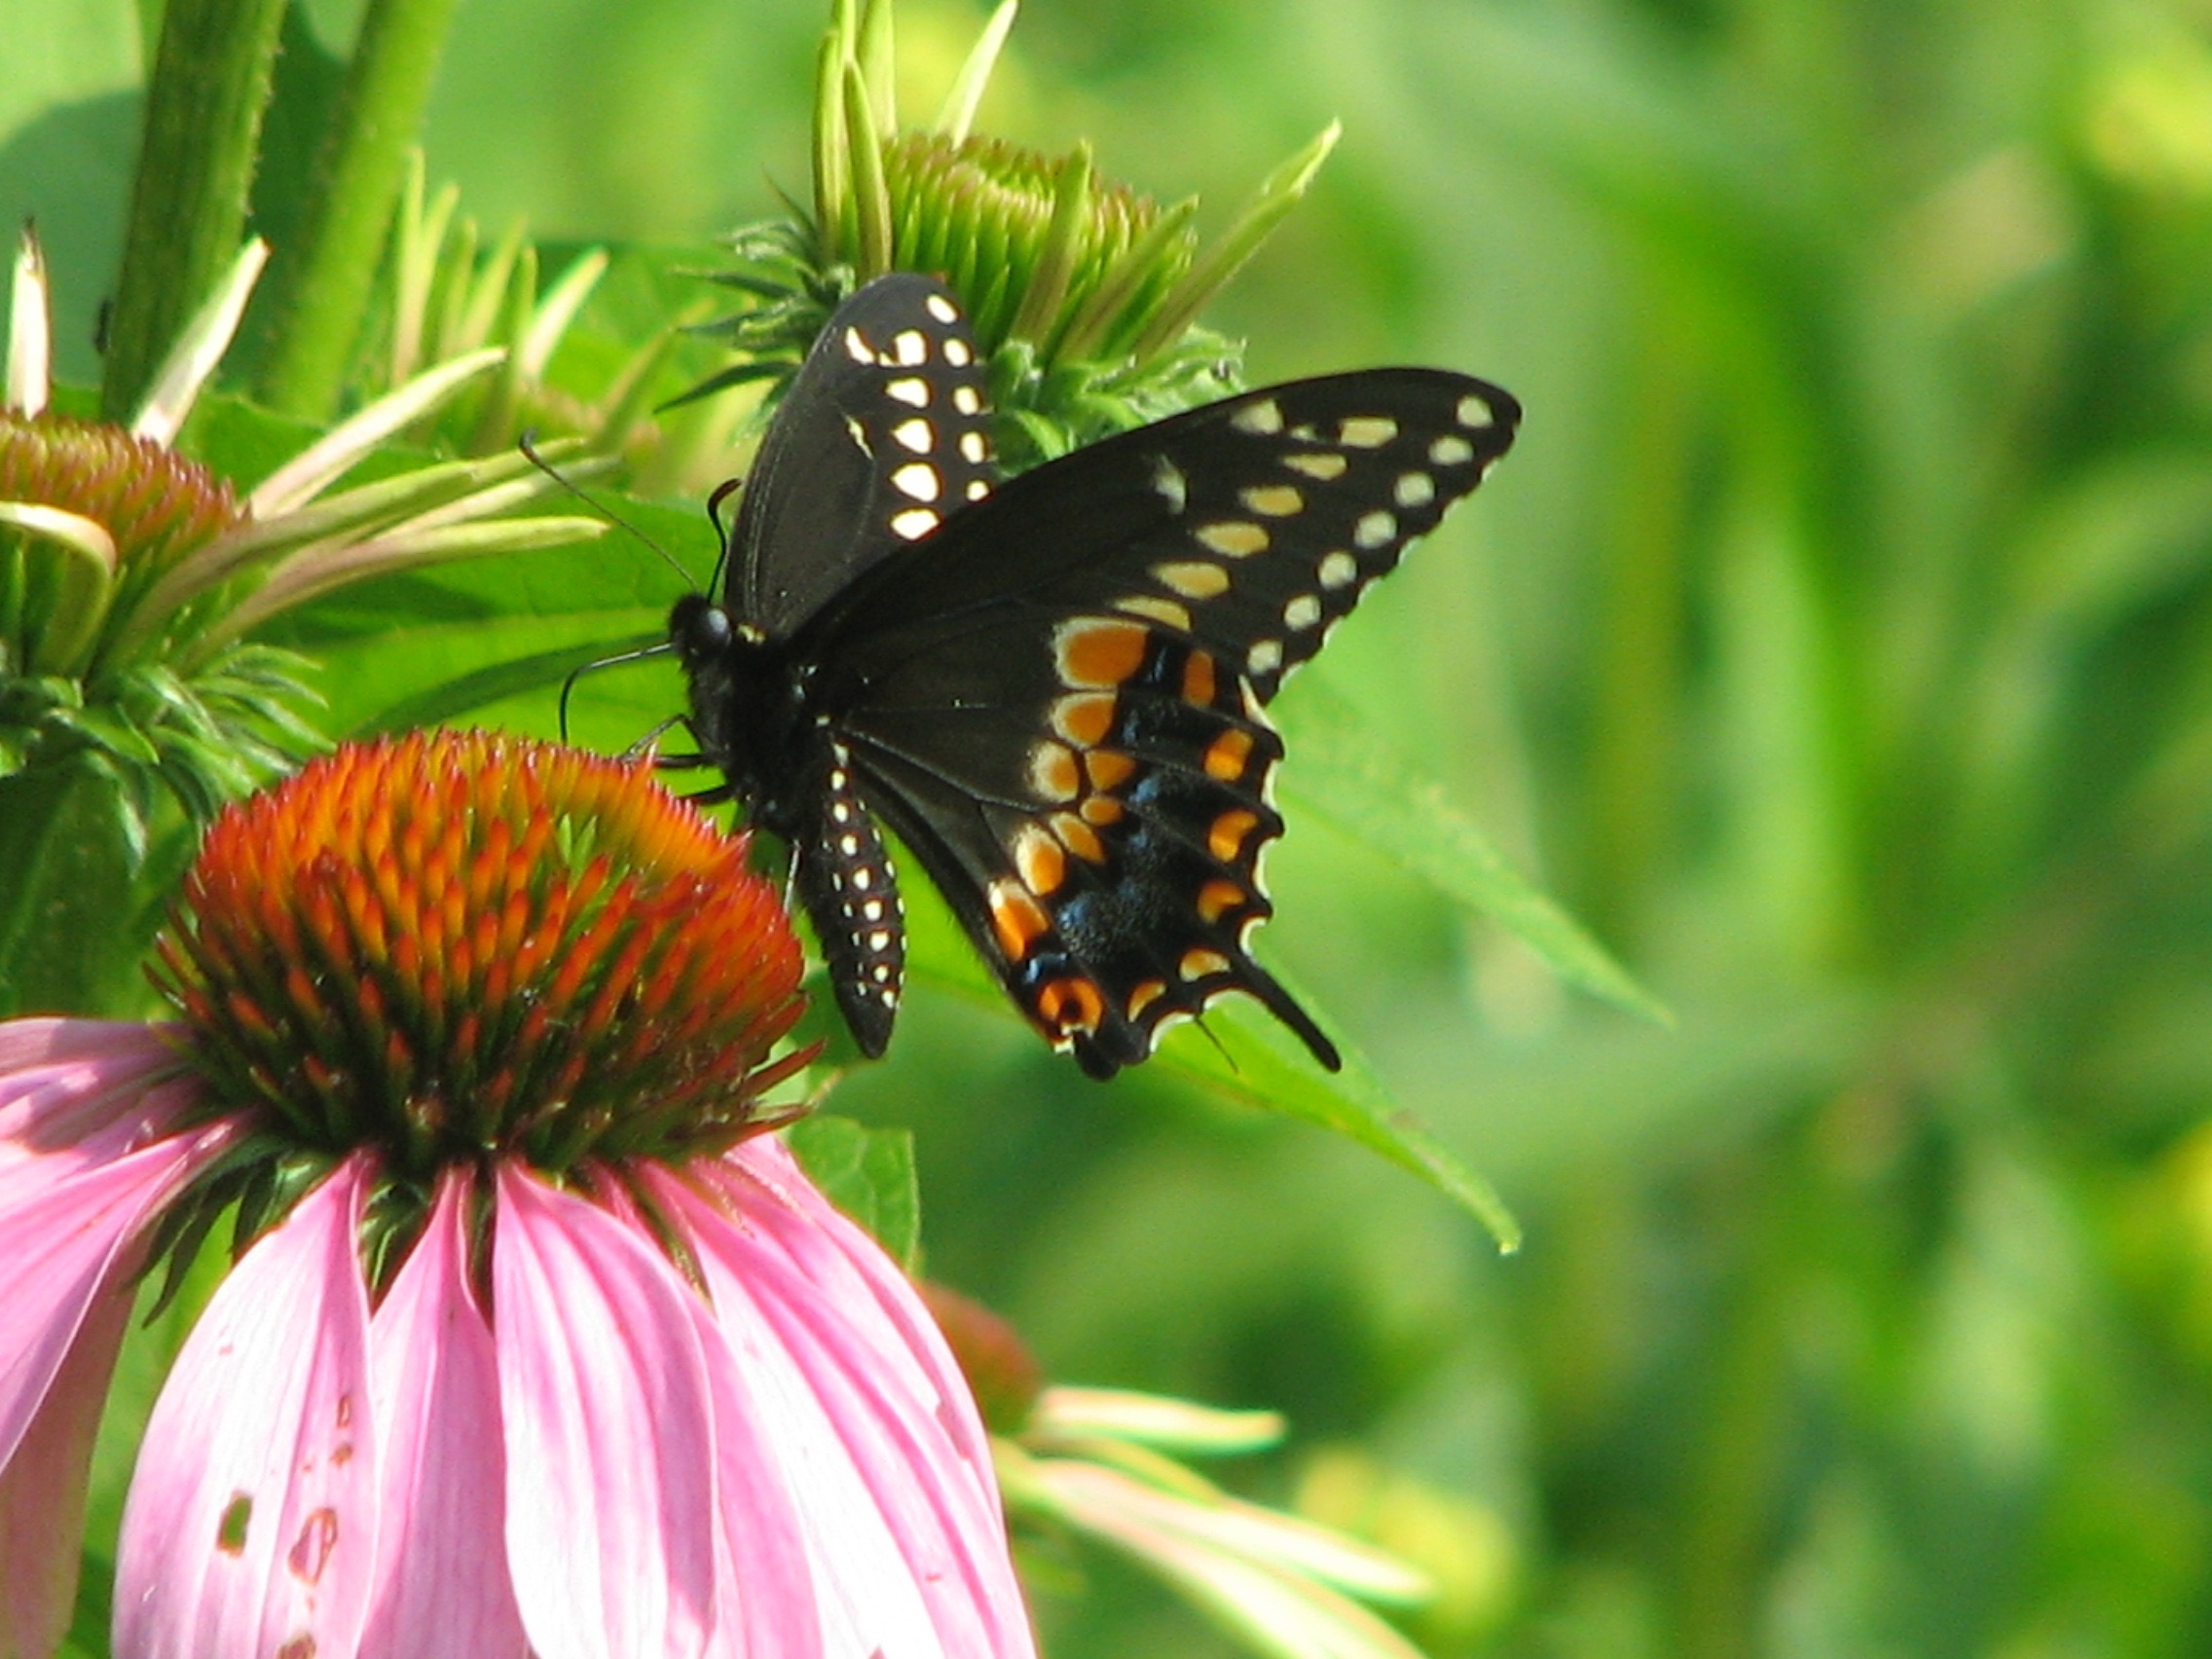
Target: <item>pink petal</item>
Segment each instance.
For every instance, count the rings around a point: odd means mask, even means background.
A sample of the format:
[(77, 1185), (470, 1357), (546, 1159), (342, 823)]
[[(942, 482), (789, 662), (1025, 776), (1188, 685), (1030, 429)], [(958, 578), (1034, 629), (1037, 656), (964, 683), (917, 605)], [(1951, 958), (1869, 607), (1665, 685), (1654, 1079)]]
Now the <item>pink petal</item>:
[(369, 1387), (369, 1312), (354, 1242), (370, 1167), (357, 1156), (303, 1199), (282, 1224), (256, 1242), (217, 1290), (155, 1403), (127, 1503), (120, 1550), (114, 1652), (122, 1659), (191, 1659), (305, 1654), (343, 1659), (354, 1652), (376, 1562), (378, 1473)]
[(174, 1057), (160, 1034), (162, 1028), (134, 1021), (104, 1021), (67, 1017), (26, 1017), (0, 1021), (0, 1075), (56, 1062), (135, 1058), (143, 1064)]
[(0, 1183), (0, 1262), (8, 1276), (0, 1300), (0, 1466), (9, 1463), (74, 1345), (90, 1309), (113, 1285), (143, 1224), (201, 1155), (196, 1144), (180, 1136), (117, 1161), (67, 1170), (67, 1160), (41, 1160), (26, 1167), (24, 1178)]
[(997, 1659), (1034, 1654), (979, 1424), (966, 1387), (914, 1291), (887, 1257), (820, 1198), (779, 1151), (747, 1146), (727, 1161), (765, 1180), (732, 1179), (725, 1186), (739, 1218), (671, 1181), (664, 1184), (664, 1202), (686, 1224), (724, 1329), (771, 1430), (764, 1451), (778, 1459), (802, 1509), (830, 1652), (892, 1659)]
[(41, 1407), (0, 1475), (0, 1654), (44, 1655), (56, 1649), (72, 1618), (92, 1455), (111, 1375), (133, 1303), (129, 1290), (112, 1290), (98, 1297), (84, 1317)]
[(373, 1394), (382, 1483), (376, 1590), (360, 1647), (361, 1659), (523, 1659), (528, 1647), (508, 1569), (503, 1532), (505, 1465), (494, 1335), (467, 1281), (467, 1181), (449, 1175), (441, 1184), (427, 1227), (370, 1323)]
[(495, 1325), (507, 1444), (506, 1544), (524, 1624), (541, 1659), (650, 1659), (702, 1652), (714, 1626), (717, 1567), (714, 1403), (696, 1325), (696, 1297), (643, 1231), (587, 1202), (505, 1166), (499, 1172), (494, 1257)]
[(55, 1156), (113, 1158), (173, 1131), (186, 1111), (203, 1098), (203, 1087), (192, 1075), (177, 1076), (177, 1057), (165, 1048), (149, 1056), (142, 1044), (130, 1043), (106, 1055), (73, 1054), (0, 1072), (0, 1176), (19, 1170), (25, 1162)]

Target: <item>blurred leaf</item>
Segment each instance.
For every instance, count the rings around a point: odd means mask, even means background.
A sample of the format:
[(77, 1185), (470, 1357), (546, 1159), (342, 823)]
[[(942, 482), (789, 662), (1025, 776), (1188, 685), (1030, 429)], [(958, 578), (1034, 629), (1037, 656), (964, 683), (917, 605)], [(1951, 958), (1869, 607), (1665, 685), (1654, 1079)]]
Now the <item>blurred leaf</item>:
[(917, 1268), (920, 1239), (919, 1196), (912, 1135), (904, 1129), (871, 1129), (851, 1119), (816, 1113), (796, 1121), (783, 1131), (784, 1139), (806, 1172), (840, 1210), (862, 1226), (910, 1273)]
[[(1335, 1075), (1320, 1070), (1297, 1040), (1248, 998), (1218, 1003), (1202, 1021), (1171, 1032), (1150, 1064), (1228, 1099), (1299, 1118), (1350, 1138), (1425, 1180), (1471, 1213), (1489, 1231), (1502, 1254), (1519, 1250), (1522, 1227), (1493, 1187), (1459, 1163), (1414, 1115), (1395, 1102), (1360, 1053), (1339, 1038), (1345, 1069)], [(1272, 966), (1270, 970), (1296, 998), (1310, 1007), (1310, 1000)]]
[(1389, 740), (1318, 683), (1308, 683), (1297, 693), (1292, 757), (1277, 776), (1283, 794), (1434, 887), (1448, 898), (1498, 923), (1533, 949), (1561, 977), (1644, 1018), (1671, 1024), (1672, 1014), (1562, 909), (1514, 870), (1484, 833), (1450, 804), (1441, 786), (1390, 753)]

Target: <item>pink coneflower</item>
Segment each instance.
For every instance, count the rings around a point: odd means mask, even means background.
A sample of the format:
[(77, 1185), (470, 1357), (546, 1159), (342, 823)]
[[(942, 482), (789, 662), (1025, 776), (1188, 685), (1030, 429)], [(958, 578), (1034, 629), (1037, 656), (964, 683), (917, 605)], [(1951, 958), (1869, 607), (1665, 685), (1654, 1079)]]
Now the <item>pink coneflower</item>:
[(129, 1659), (428, 1659), (1030, 1655), (1034, 1648), (1012, 1571), (984, 1430), (933, 1321), (897, 1266), (827, 1202), (768, 1130), (787, 1116), (760, 1100), (803, 1056), (769, 1057), (797, 1013), (798, 951), (773, 895), (728, 840), (633, 768), (518, 740), (444, 734), (343, 751), (224, 817), (210, 832), (160, 954), (179, 1023), (159, 1027), (37, 1018), (0, 1027), (0, 1652), (49, 1655), (68, 1622), (92, 1438), (136, 1286), (235, 1204), (243, 1247), (187, 1342), (153, 1411), (128, 1499), (117, 1569), (115, 1652)]

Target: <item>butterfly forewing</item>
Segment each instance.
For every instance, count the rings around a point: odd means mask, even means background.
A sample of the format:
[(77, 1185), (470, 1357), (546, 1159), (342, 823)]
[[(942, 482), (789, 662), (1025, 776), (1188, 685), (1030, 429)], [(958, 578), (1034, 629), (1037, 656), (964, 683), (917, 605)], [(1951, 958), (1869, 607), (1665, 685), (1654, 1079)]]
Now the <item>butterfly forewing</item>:
[(1282, 826), (1266, 793), (1281, 747), (1262, 709), (1286, 673), (1314, 653), (1326, 633), (1509, 445), (1519, 409), (1496, 387), (1438, 371), (1387, 370), (1276, 387), (1106, 441), (1015, 480), (831, 605), (810, 652), (837, 669), (825, 690), (861, 771), (908, 810), (898, 828), (946, 889), (1012, 993), (1043, 1029), (1099, 1074), (1148, 1054), (1161, 1027), (1233, 989), (1257, 995), (1332, 1065), (1334, 1049), (1248, 955), (1250, 929), (1272, 912), (1258, 862)]
[(885, 555), (936, 530), (948, 516), (984, 496), (994, 482), (982, 367), (963, 317), (940, 282), (904, 273), (871, 282), (838, 310), (794, 378), (748, 476), (734, 534), (725, 606), (735, 619), (775, 638), (787, 635)]

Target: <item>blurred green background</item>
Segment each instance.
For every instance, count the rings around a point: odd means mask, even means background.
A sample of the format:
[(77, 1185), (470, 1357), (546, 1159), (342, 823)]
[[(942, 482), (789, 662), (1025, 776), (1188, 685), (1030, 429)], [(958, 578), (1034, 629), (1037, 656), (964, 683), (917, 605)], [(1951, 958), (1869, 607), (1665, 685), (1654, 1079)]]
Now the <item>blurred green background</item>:
[[(1499, 380), (1529, 407), (1519, 452), (1309, 672), (1367, 714), (1670, 1002), (1679, 1023), (1660, 1030), (1564, 991), (1521, 948), (1309, 822), (1276, 849), (1274, 950), (1442, 1139), (1500, 1185), (1530, 1230), (1516, 1259), (1411, 1178), (1314, 1129), (1203, 1103), (1141, 1072), (1101, 1090), (1003, 1018), (920, 995), (892, 1062), (851, 1077), (834, 1104), (918, 1136), (930, 1268), (1016, 1318), (1055, 1377), (1287, 1410), (1298, 1439), (1235, 1484), (1369, 1530), (1438, 1571), (1447, 1593), (1408, 1629), (1435, 1655), (2071, 1659), (2212, 1653), (2212, 7), (2201, 0), (1030, 0), (982, 125), (1050, 150), (1091, 136), (1105, 171), (1167, 198), (1202, 191), (1218, 222), (1258, 176), (1334, 116), (1347, 132), (1314, 194), (1212, 316), (1249, 341), (1254, 381), (1390, 360), (1445, 363)], [(539, 237), (696, 244), (804, 185), (804, 105), (822, 9), (804, 0), (465, 0), (428, 128), (429, 170), (491, 226), (520, 212)], [(64, 368), (88, 376), (90, 314), (112, 272), (141, 39), (128, 6), (0, 0), (0, 40), (57, 42), (53, 58), (0, 65), (0, 211), (39, 210), (70, 304)], [(1229, 1651), (1182, 1607), (1110, 1561), (1069, 1558), (1092, 1594), (1041, 1600), (1059, 1659)], [(901, 0), (901, 52), (916, 109), (930, 110), (984, 14), (960, 0)], [(12, 78), (70, 91), (27, 117)], [(1278, 705), (1296, 775), (1302, 681)], [(346, 39), (351, 7), (310, 8), (326, 40)]]

